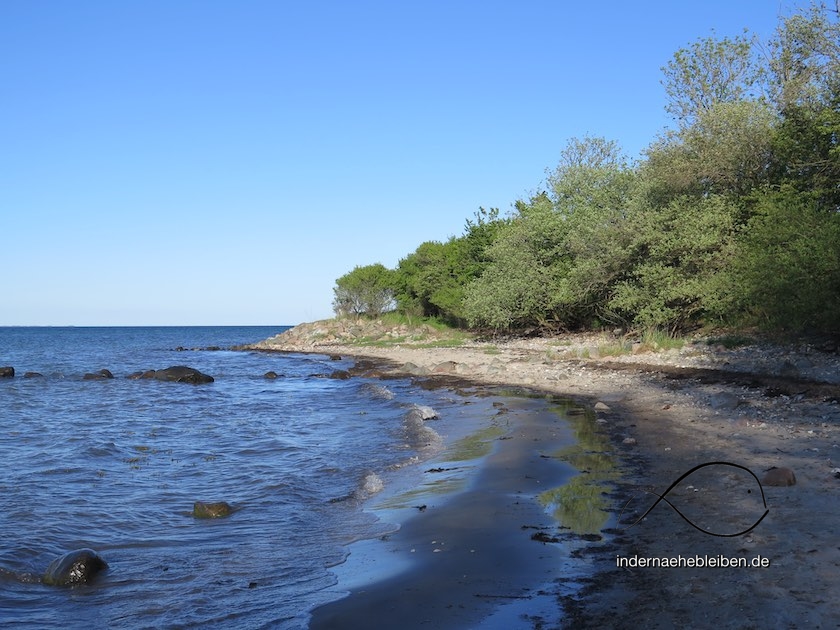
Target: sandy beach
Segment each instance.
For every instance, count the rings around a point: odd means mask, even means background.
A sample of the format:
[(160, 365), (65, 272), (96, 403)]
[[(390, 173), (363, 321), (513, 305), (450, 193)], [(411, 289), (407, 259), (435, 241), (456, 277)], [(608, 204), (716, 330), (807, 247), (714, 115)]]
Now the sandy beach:
[[(516, 386), (572, 399), (586, 407), (590, 429), (603, 437), (603, 452), (580, 455), (604, 455), (614, 461), (619, 472), (604, 495), (611, 517), (609, 527), (572, 553), (589, 561), (593, 572), (571, 595), (562, 575), (552, 574), (539, 591), (517, 591), (514, 585), (539, 583), (535, 576), (558, 561), (549, 535), (544, 545), (525, 539), (531, 549), (545, 547), (544, 559), (517, 563), (523, 552), (514, 548), (495, 565), (471, 553), (452, 554), (434, 567), (424, 562), (393, 579), (352, 589), (348, 597), (313, 612), (313, 627), (371, 627), (372, 610), (378, 627), (466, 627), (831, 628), (840, 627), (840, 525), (840, 404), (840, 363), (836, 349), (802, 343), (779, 345), (759, 342), (730, 349), (707, 341), (672, 350), (647, 349), (637, 344), (627, 353), (604, 357), (608, 336), (579, 336), (462, 343), (459, 347), (429, 347), (427, 342), (359, 346), (351, 325), (321, 322), (302, 326), (252, 347), (259, 350), (321, 353), (365, 360), (368, 375), (409, 374), (425, 385)], [(528, 492), (525, 479), (538, 480), (550, 462), (527, 449), (517, 452), (516, 439), (501, 442), (497, 451), (505, 464), (489, 461), (478, 481), (481, 491), (439, 521), (432, 511), (408, 520), (390, 542), (393, 553), (414, 549), (432, 533), (457, 539), (458, 524), (451, 514), (516, 514), (507, 521), (490, 515), (494, 533), (540, 520), (533, 505), (509, 503), (510, 492)], [(527, 423), (528, 440), (550, 444), (555, 427), (549, 422)], [(583, 476), (599, 473), (595, 459), (581, 456), (573, 461)], [(515, 624), (492, 617), (502, 603), (515, 605)], [(643, 518), (639, 520), (675, 480), (695, 468)], [(456, 544), (460, 549), (473, 549), (465, 538)], [(553, 617), (547, 599), (553, 600), (558, 613)]]

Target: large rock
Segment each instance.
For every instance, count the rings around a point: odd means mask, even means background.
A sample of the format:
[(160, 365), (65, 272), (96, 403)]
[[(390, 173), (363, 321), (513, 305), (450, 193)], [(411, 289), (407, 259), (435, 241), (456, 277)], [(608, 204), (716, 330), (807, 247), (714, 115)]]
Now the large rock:
[(69, 552), (53, 561), (47, 569), (42, 579), (43, 584), (61, 586), (71, 586), (88, 583), (99, 573), (108, 568), (107, 563), (93, 550), (86, 548)]
[(14, 367), (7, 366), (5, 367), (0, 367), (0, 378), (12, 378), (15, 376), (15, 372)]
[(108, 380), (114, 378), (113, 374), (107, 369), (103, 369), (93, 373), (87, 373), (83, 375), (83, 380)]
[(155, 379), (156, 380), (196, 384), (209, 383), (214, 382), (214, 378), (194, 368), (186, 366), (173, 366), (168, 368), (160, 370), (151, 370), (140, 373), (140, 372), (130, 375), (129, 378)]

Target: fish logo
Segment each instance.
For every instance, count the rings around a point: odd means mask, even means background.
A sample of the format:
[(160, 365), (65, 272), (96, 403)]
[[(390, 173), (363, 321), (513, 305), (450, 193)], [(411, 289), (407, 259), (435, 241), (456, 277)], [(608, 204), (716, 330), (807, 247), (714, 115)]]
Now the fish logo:
[[(691, 526), (705, 534), (718, 537), (737, 537), (748, 533), (757, 527), (769, 513), (762, 484), (756, 475), (748, 468), (739, 464), (722, 461), (714, 461), (700, 464), (687, 471), (672, 483), (662, 494), (645, 491), (657, 497), (656, 501), (633, 523), (625, 529), (629, 529), (639, 523), (653, 511), (659, 503), (665, 502)], [(666, 497), (669, 493), (685, 479), (699, 470), (715, 466), (736, 468), (747, 472), (754, 479), (763, 503), (764, 512), (754, 523), (745, 529), (732, 533), (723, 533), (711, 531), (700, 526), (691, 520)], [(619, 519), (629, 504), (633, 499), (632, 497), (625, 505), (619, 515)], [(751, 494), (752, 490), (748, 488), (747, 492)]]

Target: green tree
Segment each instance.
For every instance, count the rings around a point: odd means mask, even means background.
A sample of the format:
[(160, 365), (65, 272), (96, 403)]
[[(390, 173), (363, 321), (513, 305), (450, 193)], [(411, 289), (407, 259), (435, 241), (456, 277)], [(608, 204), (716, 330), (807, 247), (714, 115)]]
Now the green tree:
[(562, 327), (566, 318), (559, 312), (565, 296), (562, 284), (568, 268), (568, 258), (562, 250), (565, 227), (562, 216), (557, 213), (547, 195), (543, 192), (527, 202), (517, 202), (518, 215), (500, 231), (496, 240), (487, 252), (491, 261), (483, 273), (466, 288), (464, 311), (470, 326), (491, 328), (497, 331), (532, 327), (547, 328)]
[(652, 185), (649, 192), (655, 196), (654, 203), (668, 204), (674, 198), (684, 195), (703, 197), (713, 194), (743, 195), (768, 182), (768, 170), (772, 161), (774, 129), (779, 118), (764, 101), (736, 101), (718, 103), (699, 113), (692, 124), (665, 135), (647, 149), (647, 160), (643, 167), (646, 176)]
[(827, 213), (815, 202), (790, 188), (763, 194), (756, 205), (756, 212), (739, 238), (737, 254), (724, 277), (730, 291), (718, 306), (731, 320), (750, 325), (757, 324), (773, 330), (835, 334), (840, 333), (840, 214), (833, 212)]
[(754, 38), (745, 31), (743, 35), (718, 39), (713, 36), (700, 39), (689, 47), (678, 50), (668, 64), (662, 68), (663, 76), (662, 82), (668, 99), (666, 110), (683, 126), (692, 124), (700, 115), (721, 103), (731, 103), (755, 98), (760, 90), (765, 72), (764, 65), (758, 56)]
[(466, 222), (464, 235), (453, 237), (444, 243), (434, 241), (423, 243), (411, 254), (400, 261), (396, 270), (396, 297), (400, 310), (410, 315), (436, 317), (455, 325), (463, 325), (466, 321), (463, 305), (464, 296), (467, 285), (481, 274), (488, 263), (486, 251), (493, 242), (500, 227), (505, 222), (498, 218), (498, 209), (486, 210), (481, 207), (472, 220)]
[(717, 276), (731, 261), (736, 222), (741, 209), (725, 196), (712, 196), (699, 200), (686, 196), (674, 200), (664, 206), (652, 207), (642, 205), (633, 212), (629, 228), (633, 236), (628, 277), (616, 285), (609, 306), (638, 327), (664, 329), (674, 332), (688, 328), (711, 314), (720, 299), (716, 292), (725, 289), (717, 281)]
[(333, 309), (337, 315), (364, 315), (374, 317), (392, 309), (394, 301), (392, 272), (379, 263), (365, 266), (357, 266), (351, 271), (336, 280), (334, 291)]
[(769, 62), (770, 72), (769, 91), (779, 111), (785, 111), (792, 107), (806, 107), (817, 109), (835, 104), (840, 80), (840, 23), (837, 12), (829, 10), (824, 4), (813, 4), (810, 8), (794, 14), (782, 20), (769, 46), (770, 53)]

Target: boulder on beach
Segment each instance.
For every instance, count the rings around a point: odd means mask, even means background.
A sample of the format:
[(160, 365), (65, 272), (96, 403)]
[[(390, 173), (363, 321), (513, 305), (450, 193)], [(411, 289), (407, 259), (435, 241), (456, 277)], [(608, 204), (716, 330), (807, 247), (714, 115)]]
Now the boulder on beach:
[(8, 366), (0, 367), (0, 378), (12, 378), (15, 376), (15, 372), (14, 367)]
[(209, 502), (195, 501), (192, 515), (196, 518), (207, 519), (222, 518), (230, 515), (233, 511), (232, 506), (226, 502)]
[(88, 548), (68, 552), (55, 560), (49, 565), (42, 579), (43, 584), (59, 586), (71, 586), (89, 583), (97, 574), (108, 568), (106, 561), (94, 551)]

